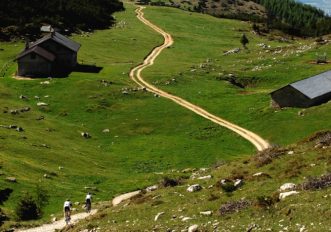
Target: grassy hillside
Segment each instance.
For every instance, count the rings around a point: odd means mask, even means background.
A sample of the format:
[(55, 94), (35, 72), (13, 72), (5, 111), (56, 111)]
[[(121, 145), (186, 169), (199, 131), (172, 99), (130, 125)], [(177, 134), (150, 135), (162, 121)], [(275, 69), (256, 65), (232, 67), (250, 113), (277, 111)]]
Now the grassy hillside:
[[(98, 201), (110, 199), (116, 194), (141, 188), (156, 182), (160, 179), (160, 172), (166, 173), (173, 169), (180, 170), (187, 167), (198, 168), (241, 157), (246, 157), (254, 152), (252, 145), (226, 129), (219, 127), (168, 101), (137, 89), (127, 76), (130, 68), (141, 62), (151, 49), (162, 42), (162, 38), (135, 18), (134, 6), (126, 4), (127, 11), (116, 14), (117, 26), (111, 30), (100, 31), (83, 36), (73, 36), (83, 46), (78, 58), (86, 63), (94, 63), (104, 68), (100, 74), (74, 73), (68, 78), (50, 80), (50, 84), (40, 84), (46, 80), (19, 81), (11, 78), (16, 68), (14, 64), (10, 66), (0, 84), (1, 125), (16, 125), (24, 128), (24, 132), (18, 132), (12, 129), (0, 128), (0, 177), (1, 188), (9, 187), (15, 190), (2, 208), (14, 221), (13, 210), (18, 198), (26, 191), (32, 191), (38, 182), (51, 194), (50, 203), (45, 210), (44, 220), (49, 220), (52, 213), (60, 213), (64, 199), (70, 197), (73, 202), (82, 201), (87, 187), (92, 188)], [(203, 107), (216, 114), (260, 134), (271, 142), (286, 145), (299, 140), (318, 130), (330, 128), (330, 122), (324, 119), (330, 116), (330, 103), (307, 110), (303, 116), (298, 116), (299, 109), (276, 110), (269, 108), (269, 92), (292, 81), (329, 69), (330, 65), (318, 66), (308, 63), (315, 58), (315, 52), (331, 51), (330, 45), (315, 47), (313, 41), (303, 40), (286, 43), (266, 37), (260, 37), (250, 33), (251, 24), (238, 21), (221, 19), (171, 8), (148, 7), (145, 11), (147, 18), (174, 35), (175, 44), (163, 53), (152, 68), (145, 70), (143, 75), (157, 86), (176, 94)], [(16, 43), (0, 43), (0, 67), (21, 50), (24, 45)], [(244, 31), (250, 39), (249, 49), (224, 57), (223, 52), (240, 46), (239, 39)], [(239, 82), (245, 80), (246, 89), (238, 89), (222, 79), (233, 73)], [(10, 110), (30, 107), (31, 111), (13, 115)], [(18, 178), (16, 183), (9, 183), (4, 179), (11, 176)], [(92, 136), (89, 140), (81, 137), (80, 132), (88, 132)], [(37, 102), (45, 102), (49, 106), (37, 107)], [(271, 45), (268, 49), (260, 48), (260, 43)], [(26, 96), (29, 100), (19, 99), (20, 95)], [(109, 129), (109, 133), (104, 133), (103, 129)]]
[[(305, 110), (303, 116), (297, 115), (302, 109), (290, 109), (277, 110), (270, 108), (270, 92), (290, 83), (331, 69), (331, 64), (321, 65), (313, 64), (317, 54), (331, 54), (331, 44), (319, 45), (312, 40), (297, 40), (284, 42), (281, 37), (257, 36), (251, 32), (249, 24), (232, 20), (214, 18), (209, 16), (190, 13), (171, 8), (157, 8), (150, 7), (145, 10), (146, 18), (159, 25), (174, 36), (175, 43), (172, 48), (165, 51), (157, 60), (154, 66), (146, 70), (144, 74), (145, 78), (159, 87), (184, 98), (207, 109), (211, 112), (227, 119), (260, 134), (274, 144), (285, 145), (293, 143), (318, 130), (331, 127), (330, 123), (324, 119), (331, 116), (330, 104), (326, 104)], [(247, 50), (241, 47), (240, 38), (244, 32), (247, 36), (250, 42)], [(245, 87), (241, 88), (226, 81), (230, 77)], [(241, 48), (239, 53), (226, 55), (223, 53), (236, 48)], [(176, 77), (176, 84), (170, 84), (166, 82)], [(172, 23), (175, 17), (177, 24)]]
[(255, 20), (260, 21), (266, 19), (267, 13), (264, 7), (252, 1), (240, 0), (233, 1), (223, 0), (214, 1), (212, 0), (195, 0), (191, 1), (179, 0), (166, 0), (168, 1), (150, 0), (151, 4), (165, 4), (166, 6), (177, 7), (185, 10), (192, 11), (200, 12), (212, 15), (217, 17), (234, 18), (246, 20)]
[[(262, 153), (249, 158), (224, 163), (209, 169), (196, 169), (178, 170), (163, 175), (180, 181), (180, 185), (173, 187), (164, 187), (160, 184), (159, 189), (153, 192), (146, 192), (116, 207), (111, 207), (104, 202), (101, 206), (98, 214), (81, 223), (70, 231), (82, 231), (86, 229), (100, 228), (100, 231), (186, 231), (191, 225), (198, 225), (200, 231), (310, 231), (314, 232), (323, 231), (330, 231), (331, 225), (330, 221), (331, 173), (330, 130), (327, 134), (314, 136), (298, 144), (289, 146), (285, 148)], [(289, 196), (283, 200), (279, 200), (280, 192), (289, 192), (279, 190), (284, 183), (293, 183), (297, 186), (292, 190), (300, 192), (296, 195)], [(226, 192), (219, 182), (225, 179), (230, 181), (239, 179), (243, 180), (243, 184), (232, 192)], [(198, 183), (203, 189), (196, 192), (188, 192), (187, 187)], [(211, 175), (210, 179), (201, 180), (197, 178), (207, 176)], [(159, 213), (163, 214), (155, 222), (155, 218)], [(322, 140), (325, 147), (319, 145)], [(200, 214), (209, 211), (208, 215)], [(262, 173), (258, 177), (256, 173)]]
[[(25, 192), (34, 190), (37, 182), (50, 193), (50, 203), (45, 210), (44, 220), (49, 220), (50, 214), (60, 212), (64, 198), (70, 197), (74, 202), (82, 200), (87, 187), (93, 187), (97, 200), (109, 200), (116, 194), (132, 190), (155, 182), (159, 177), (154, 173), (189, 166), (200, 167), (242, 155), (247, 155), (254, 150), (253, 146), (236, 135), (205, 120), (164, 99), (156, 98), (152, 95), (143, 91), (133, 91), (136, 87), (128, 78), (129, 69), (139, 63), (154, 46), (161, 43), (161, 38), (143, 25), (135, 18), (134, 7), (127, 4), (127, 11), (116, 14), (117, 26), (111, 30), (99, 31), (87, 36), (77, 36), (73, 38), (83, 45), (78, 58), (86, 63), (94, 63), (104, 68), (100, 74), (74, 73), (68, 78), (50, 80), (50, 85), (42, 85), (45, 79), (20, 81), (10, 78), (16, 68), (15, 63), (11, 65), (0, 82), (1, 126), (16, 125), (23, 128), (25, 132), (18, 132), (13, 129), (0, 128), (0, 142), (1, 189), (7, 187), (15, 190), (2, 208), (14, 220), (13, 210), (18, 198)], [(23, 43), (1, 43), (0, 60), (1, 66), (14, 56), (24, 47)], [(19, 110), (25, 107), (31, 107), (30, 111), (14, 115), (9, 112), (15, 109)], [(17, 178), (17, 183), (9, 183), (4, 179), (11, 176)], [(92, 139), (83, 139), (79, 133), (87, 131)], [(38, 102), (46, 102), (48, 107), (37, 107)], [(100, 80), (113, 83), (106, 86)], [(239, 145), (233, 146), (231, 141), (238, 141)], [(19, 99), (20, 95), (25, 95), (28, 99)], [(103, 133), (103, 129), (109, 129), (110, 133)]]

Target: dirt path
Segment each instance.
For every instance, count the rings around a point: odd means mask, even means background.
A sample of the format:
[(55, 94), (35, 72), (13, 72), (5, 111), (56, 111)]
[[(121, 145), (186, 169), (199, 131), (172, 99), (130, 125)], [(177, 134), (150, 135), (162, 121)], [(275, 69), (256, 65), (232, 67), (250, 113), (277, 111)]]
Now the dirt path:
[[(42, 225), (42, 226), (24, 230), (19, 230), (15, 232), (54, 232), (55, 230), (59, 230), (65, 228), (66, 225), (63, 217), (62, 219), (51, 224), (46, 224)], [(81, 213), (75, 214), (71, 216), (71, 224), (74, 224), (81, 220), (90, 216), (91, 215), (95, 214), (97, 212), (96, 208), (95, 210), (92, 210), (89, 214), (87, 213)]]
[(136, 67), (131, 70), (130, 74), (130, 78), (134, 81), (140, 86), (146, 88), (150, 92), (157, 94), (165, 98), (169, 99), (182, 106), (211, 121), (219, 125), (227, 128), (233, 131), (241, 136), (253, 144), (257, 149), (257, 150), (261, 151), (270, 147), (269, 143), (256, 134), (241, 127), (225, 120), (214, 115), (208, 112), (200, 107), (189, 102), (179, 97), (173, 95), (157, 88), (143, 79), (141, 72), (146, 68), (153, 65), (155, 60), (165, 48), (171, 46), (174, 42), (170, 34), (167, 33), (160, 28), (153, 24), (144, 17), (143, 9), (146, 7), (139, 7), (136, 11), (138, 19), (146, 25), (150, 27), (160, 34), (164, 37), (164, 43), (160, 46), (155, 48), (145, 59), (143, 63)]
[(137, 191), (132, 192), (124, 194), (123, 194), (114, 198), (112, 201), (112, 205), (115, 206), (119, 205), (121, 202), (132, 198), (135, 196), (139, 195), (142, 192), (139, 190)]

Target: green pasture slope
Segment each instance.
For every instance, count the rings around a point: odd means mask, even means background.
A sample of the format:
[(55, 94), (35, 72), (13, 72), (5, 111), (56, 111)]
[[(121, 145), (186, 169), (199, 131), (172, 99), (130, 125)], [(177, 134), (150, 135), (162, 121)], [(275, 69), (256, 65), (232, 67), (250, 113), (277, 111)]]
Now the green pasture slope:
[[(275, 110), (270, 107), (270, 97), (269, 93), (290, 83), (331, 69), (331, 64), (325, 65), (316, 65), (309, 62), (316, 60), (316, 54), (322, 54), (327, 53), (330, 59), (331, 51), (331, 44), (321, 46), (315, 45), (313, 39), (297, 39), (293, 41), (281, 42), (272, 39), (273, 35), (259, 36), (252, 33), (252, 26), (248, 23), (234, 20), (218, 19), (211, 16), (183, 11), (168, 7), (148, 7), (145, 11), (145, 17), (168, 32), (173, 35), (175, 42), (173, 46), (162, 53), (160, 57), (156, 60), (155, 65), (144, 72), (145, 79), (154, 83), (159, 87), (203, 107), (213, 113), (257, 133), (274, 144), (285, 145), (293, 143), (318, 130), (331, 128), (331, 121), (325, 120), (331, 116), (331, 105), (327, 104), (306, 110), (303, 117), (298, 115), (299, 109), (293, 109)], [(240, 80), (249, 84), (244, 90), (219, 79), (232, 73)], [(242, 49), (240, 38), (244, 32), (247, 36), (250, 42), (247, 50)], [(241, 52), (224, 56), (222, 52), (241, 47)], [(271, 47), (264, 49), (258, 45), (263, 43)], [(175, 83), (166, 83), (173, 78), (177, 79)]]
[[(33, 191), (37, 183), (47, 190), (51, 198), (42, 220), (50, 220), (50, 214), (61, 212), (63, 201), (69, 196), (73, 202), (82, 201), (86, 192), (85, 187), (93, 187), (96, 200), (109, 200), (116, 194), (137, 189), (154, 183), (161, 177), (154, 173), (179, 168), (208, 166), (219, 161), (250, 154), (255, 150), (253, 146), (232, 132), (217, 126), (167, 100), (155, 97), (151, 94), (141, 91), (129, 91), (129, 95), (121, 93), (123, 88), (136, 88), (135, 84), (127, 77), (130, 68), (140, 63), (153, 47), (161, 43), (163, 39), (136, 19), (133, 5), (126, 4), (126, 12), (116, 13), (117, 26), (110, 30), (98, 31), (89, 36), (76, 35), (72, 38), (83, 44), (78, 59), (90, 64), (95, 63), (104, 69), (98, 74), (74, 73), (64, 79), (51, 79), (49, 85), (39, 84), (48, 79), (24, 80), (16, 80), (11, 78), (16, 69), (15, 63), (9, 66), (4, 78), (0, 78), (0, 125), (16, 125), (25, 129), (21, 132), (0, 127), (0, 183), (1, 189), (8, 187), (15, 190), (10, 198), (2, 207), (14, 222), (14, 208), (18, 198), (27, 191)], [(6, 63), (24, 47), (23, 43), (0, 43), (0, 66)], [(30, 107), (31, 111), (12, 115), (9, 110)], [(79, 133), (87, 131), (91, 135), (91, 139), (83, 139)], [(5, 177), (16, 177), (17, 183), (6, 182)], [(36, 102), (46, 102), (48, 106), (39, 108)], [(110, 81), (114, 83), (105, 87), (100, 80)], [(28, 100), (20, 99), (20, 95), (28, 96)], [(110, 133), (101, 132), (108, 128)], [(183, 12), (177, 11), (178, 16)], [(49, 178), (44, 178), (45, 173)]]

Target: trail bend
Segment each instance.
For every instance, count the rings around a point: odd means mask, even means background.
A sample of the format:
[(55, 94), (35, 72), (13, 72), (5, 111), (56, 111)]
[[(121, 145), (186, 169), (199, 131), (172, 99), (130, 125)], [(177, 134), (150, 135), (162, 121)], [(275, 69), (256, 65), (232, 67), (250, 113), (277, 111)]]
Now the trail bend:
[(219, 117), (207, 111), (202, 108), (187, 101), (186, 100), (162, 90), (149, 83), (143, 79), (142, 72), (144, 69), (153, 65), (156, 58), (160, 55), (163, 50), (172, 45), (174, 41), (171, 35), (152, 23), (148, 20), (144, 18), (143, 9), (146, 7), (140, 7), (136, 9), (137, 17), (140, 21), (154, 30), (160, 34), (164, 37), (164, 43), (161, 45), (153, 49), (148, 56), (144, 59), (143, 63), (137, 66), (130, 71), (130, 78), (140, 86), (148, 91), (168, 99), (185, 108), (190, 110), (199, 115), (211, 121), (236, 133), (244, 138), (254, 145), (258, 151), (264, 150), (270, 147), (269, 143), (258, 135), (250, 131), (230, 122)]

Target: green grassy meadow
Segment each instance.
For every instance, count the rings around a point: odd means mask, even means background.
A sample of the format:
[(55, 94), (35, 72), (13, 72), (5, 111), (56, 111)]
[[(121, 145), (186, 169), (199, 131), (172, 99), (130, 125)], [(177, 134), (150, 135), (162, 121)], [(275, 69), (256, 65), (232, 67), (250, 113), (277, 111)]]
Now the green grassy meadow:
[[(258, 36), (252, 33), (250, 24), (234, 20), (218, 19), (211, 16), (182, 11), (172, 8), (149, 7), (145, 11), (145, 17), (173, 35), (175, 42), (171, 48), (163, 52), (154, 65), (145, 71), (144, 76), (159, 87), (203, 107), (213, 113), (249, 129), (257, 133), (274, 144), (287, 145), (302, 139), (315, 131), (331, 127), (330, 123), (325, 119), (331, 116), (330, 104), (314, 107), (306, 110), (304, 117), (298, 116), (299, 109), (285, 109), (280, 111), (270, 108), (270, 97), (269, 93), (292, 82), (306, 78), (331, 69), (331, 64), (323, 65), (310, 64), (316, 59), (316, 54), (331, 53), (331, 45), (320, 46), (315, 44), (313, 39), (297, 39), (287, 42), (281, 42), (277, 41), (278, 36)], [(234, 86), (225, 81), (220, 81), (219, 77), (226, 76), (233, 73), (239, 80), (245, 80), (249, 83), (245, 89)], [(243, 49), (240, 43), (240, 37), (245, 32), (249, 40), (248, 50)], [(241, 47), (241, 52), (224, 56), (222, 52)], [(268, 50), (257, 46), (262, 43), (269, 45)], [(175, 84), (166, 85), (171, 78), (176, 78)], [(177, 23), (172, 23), (175, 17)]]
[[(157, 181), (160, 176), (154, 173), (179, 168), (209, 166), (219, 161), (250, 154), (255, 148), (234, 133), (215, 125), (176, 105), (171, 102), (142, 91), (129, 91), (137, 87), (128, 78), (129, 69), (141, 62), (151, 49), (162, 42), (162, 38), (146, 27), (135, 18), (134, 7), (126, 4), (127, 11), (116, 14), (117, 26), (110, 30), (98, 31), (88, 36), (73, 35), (73, 38), (82, 44), (79, 61), (90, 64), (94, 63), (104, 68), (99, 74), (75, 73), (64, 79), (52, 79), (48, 85), (40, 84), (47, 79), (19, 80), (11, 78), (17, 67), (13, 63), (8, 69), (5, 77), (0, 79), (0, 87), (1, 125), (16, 125), (23, 128), (25, 132), (18, 132), (12, 129), (0, 128), (0, 144), (1, 188), (9, 187), (15, 190), (9, 199), (3, 206), (5, 213), (15, 220), (13, 211), (18, 198), (27, 191), (32, 192), (37, 184), (46, 189), (50, 196), (50, 202), (45, 211), (43, 220), (49, 220), (51, 214), (60, 213), (62, 208), (62, 202), (69, 196), (73, 202), (83, 201), (87, 186), (93, 188), (97, 200), (108, 200), (117, 194), (147, 186)], [(0, 47), (4, 50), (0, 52), (1, 66), (22, 50), (24, 43), (1, 43)], [(9, 110), (22, 108), (30, 106), (31, 111), (12, 115)], [(80, 132), (87, 132), (93, 137), (90, 139), (81, 138)], [(17, 177), (17, 183), (6, 182), (5, 177)], [(104, 80), (114, 83), (105, 87), (100, 80)], [(38, 107), (37, 102), (46, 102), (48, 106)], [(29, 99), (19, 99), (20, 95), (25, 95)], [(109, 129), (111, 133), (103, 133), (103, 129)], [(123, 89), (128, 89), (129, 94), (123, 94)], [(45, 174), (49, 177), (44, 179)]]

